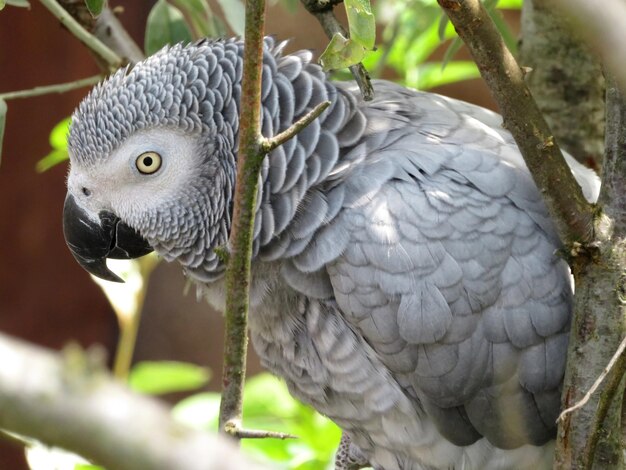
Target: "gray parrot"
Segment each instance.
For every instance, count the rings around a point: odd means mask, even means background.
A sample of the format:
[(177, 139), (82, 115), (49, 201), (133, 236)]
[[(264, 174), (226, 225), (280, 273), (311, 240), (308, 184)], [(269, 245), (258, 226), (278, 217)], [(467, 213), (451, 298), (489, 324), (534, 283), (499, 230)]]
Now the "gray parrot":
[[(320, 118), (263, 160), (254, 231), (250, 325), (251, 340), (265, 367), (285, 380), (291, 393), (337, 423), (344, 432), (337, 468), (357, 467), (368, 462), (376, 469), (513, 469), (550, 468), (568, 340), (573, 288), (567, 264), (556, 253), (561, 246), (540, 195), (510, 134), (501, 127), (501, 118), (488, 110), (438, 95), (414, 91), (386, 81), (375, 81), (375, 99), (363, 102), (354, 83), (330, 82), (307, 50), (284, 56), (285, 43), (265, 40), (262, 91), (262, 132), (266, 137), (278, 133), (325, 99), (332, 103)], [(133, 67), (120, 70), (90, 92), (73, 115), (69, 138), (70, 168), (64, 212), (64, 234), (72, 254), (87, 271), (104, 279), (119, 280), (107, 267), (106, 258), (134, 258), (154, 250), (167, 261), (176, 261), (216, 309), (224, 309), (224, 265), (213, 249), (228, 244), (236, 169), (243, 41), (231, 39), (168, 47)], [(568, 157), (568, 161), (588, 200), (597, 199), (598, 177)]]

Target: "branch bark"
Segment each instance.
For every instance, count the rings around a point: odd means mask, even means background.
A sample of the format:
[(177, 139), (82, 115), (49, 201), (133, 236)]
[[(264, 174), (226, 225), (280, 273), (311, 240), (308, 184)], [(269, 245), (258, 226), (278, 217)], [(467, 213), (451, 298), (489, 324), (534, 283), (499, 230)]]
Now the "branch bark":
[(604, 124), (605, 112), (604, 99), (605, 89), (604, 78), (598, 58), (582, 40), (578, 31), (572, 29), (566, 17), (554, 8), (552, 0), (525, 0), (522, 9), (522, 38), (519, 49), (519, 62), (522, 66), (532, 68), (531, 72), (526, 75), (525, 80), (547, 122), (560, 145), (580, 162), (595, 169), (600, 170), (604, 149)]
[(2, 93), (0, 93), (0, 100), (6, 100), (26, 98), (41, 96), (46, 94), (63, 93), (85, 87), (94, 85), (104, 78), (100, 75), (95, 76), (89, 77), (71, 82), (51, 85), (39, 86), (31, 89)]
[[(121, 61), (120, 65), (128, 63), (135, 63), (140, 61), (144, 58), (144, 54), (134, 41), (109, 7), (105, 7), (96, 19), (92, 16), (83, 0), (58, 0), (58, 3), (67, 11), (69, 15), (89, 33), (104, 45), (109, 48), (117, 54)], [(111, 65), (90, 47), (88, 46), (93, 54), (95, 59), (99, 66), (103, 71), (110, 71)]]
[(267, 153), (291, 138), (321, 114), (330, 102), (321, 103), (286, 130), (271, 138), (264, 138), (261, 134), (261, 80), (262, 76), (265, 0), (246, 0), (244, 57), (239, 128), (239, 149), (232, 224), (229, 240), (229, 253), (221, 252), (221, 258), (228, 260), (225, 276), (226, 290), (226, 324), (222, 392), (220, 408), (220, 430), (237, 439), (245, 437), (274, 437), (282, 439), (292, 437), (286, 434), (242, 429), (243, 386), (245, 378), (247, 343), (247, 324), (255, 211), (261, 165)]
[(572, 175), (548, 126), (533, 99), (524, 81), (524, 74), (506, 46), (485, 9), (479, 0), (437, 0), (469, 49), (503, 116), (504, 125), (512, 134), (539, 189), (543, 196), (561, 239), (567, 247), (580, 243), (585, 244), (593, 238), (593, 208), (584, 198), (581, 190)]
[(621, 0), (605, 0), (601, 1), (579, 0), (553, 0), (553, 4), (565, 15), (571, 19), (576, 30), (591, 46), (602, 59), (604, 66), (614, 77), (616, 83), (622, 92), (626, 92), (626, 48), (624, 48), (624, 33), (626, 29), (626, 3)]
[(79, 40), (92, 51), (102, 60), (106, 63), (109, 71), (113, 71), (120, 67), (123, 63), (122, 58), (104, 44), (97, 38), (91, 34), (75, 19), (55, 0), (39, 0), (43, 5)]
[[(567, 367), (563, 385), (562, 408), (568, 408), (580, 401), (591, 388), (619, 346), (626, 332), (626, 99), (613, 80), (607, 80), (607, 124), (602, 182), (599, 204), (603, 211), (595, 219), (595, 256), (587, 263), (574, 265), (577, 276), (575, 306), (569, 346)], [(626, 362), (626, 355), (621, 353), (608, 374), (599, 393), (592, 394), (588, 402), (560, 422), (556, 450), (555, 469), (562, 470), (574, 468), (624, 469), (620, 420)]]
[(222, 397), (220, 407), (220, 429), (235, 437), (242, 421), (242, 396), (245, 377), (247, 345), (247, 321), (249, 304), (250, 274), (253, 241), (254, 211), (258, 189), (258, 176), (263, 156), (260, 131), (261, 93), (265, 0), (247, 0), (245, 12), (244, 56), (239, 129), (239, 148), (232, 224), (229, 241), (230, 254), (225, 275), (226, 291), (226, 308), (225, 315), (226, 325), (222, 388)]
[(0, 427), (13, 432), (33, 437), (49, 445), (68, 449), (111, 469), (128, 470), (169, 470), (175, 468), (194, 470), (225, 469), (237, 470), (259, 468), (244, 460), (230, 443), (215, 436), (190, 429), (174, 421), (165, 407), (155, 400), (131, 393), (112, 378), (98, 362), (98, 354), (87, 354), (74, 348), (66, 351), (64, 359), (53, 353), (0, 334), (0, 356), (2, 360), (0, 371)]

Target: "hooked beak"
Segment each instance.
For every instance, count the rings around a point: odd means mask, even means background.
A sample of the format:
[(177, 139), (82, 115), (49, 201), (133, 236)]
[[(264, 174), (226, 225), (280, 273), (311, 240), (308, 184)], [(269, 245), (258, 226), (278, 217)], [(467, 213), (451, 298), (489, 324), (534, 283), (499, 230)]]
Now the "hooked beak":
[(76, 204), (74, 197), (68, 194), (65, 200), (63, 214), (63, 229), (66, 242), (73, 256), (84, 269), (95, 276), (109, 281), (120, 282), (125, 282), (107, 267), (106, 258), (121, 259), (131, 259), (146, 255), (153, 250), (146, 241), (135, 231), (110, 212), (104, 211), (99, 213), (100, 223), (91, 220), (86, 212)]

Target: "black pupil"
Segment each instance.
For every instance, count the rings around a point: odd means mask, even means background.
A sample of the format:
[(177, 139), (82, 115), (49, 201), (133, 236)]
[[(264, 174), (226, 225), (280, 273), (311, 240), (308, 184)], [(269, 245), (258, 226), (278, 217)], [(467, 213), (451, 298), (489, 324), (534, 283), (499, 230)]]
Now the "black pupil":
[(153, 162), (153, 161), (152, 157), (148, 156), (146, 156), (143, 161), (145, 166), (149, 167), (152, 166)]

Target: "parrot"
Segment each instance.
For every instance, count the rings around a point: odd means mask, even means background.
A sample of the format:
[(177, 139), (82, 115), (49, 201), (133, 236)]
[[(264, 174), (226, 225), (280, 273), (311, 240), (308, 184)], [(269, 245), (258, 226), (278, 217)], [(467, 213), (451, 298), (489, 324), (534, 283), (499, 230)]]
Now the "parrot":
[[(382, 80), (374, 80), (375, 98), (365, 102), (354, 82), (332, 81), (307, 50), (285, 54), (286, 43), (266, 36), (262, 62), (261, 133), (268, 137), (283, 131), (326, 99), (332, 104), (307, 127), (263, 158), (256, 200), (251, 271), (249, 327), (250, 339), (265, 368), (283, 379), (292, 395), (334, 421), (343, 431), (335, 462), (337, 469), (372, 468), (390, 470), (445, 469), (551, 469), (571, 318), (573, 283), (555, 227), (516, 144), (498, 114), (474, 105)], [(75, 260), (90, 273), (105, 280), (121, 281), (106, 265), (107, 258), (136, 258), (154, 251), (167, 262), (176, 262), (210, 304), (223, 312), (225, 301), (225, 260), (215, 250), (228, 246), (236, 176), (244, 41), (233, 37), (168, 46), (141, 62), (122, 68), (93, 88), (73, 112), (68, 138), (70, 164), (63, 213), (64, 238)], [(597, 175), (566, 154), (566, 161), (588, 201), (596, 201), (600, 187)]]

